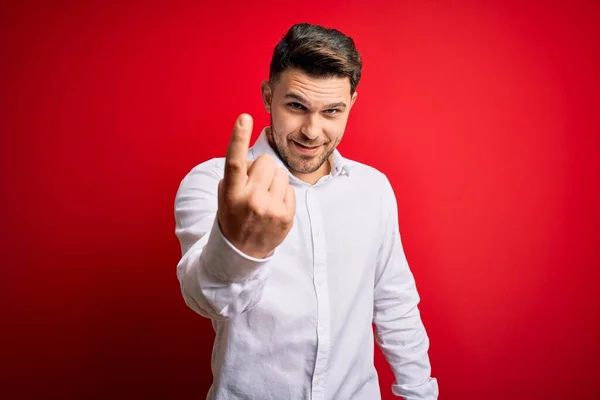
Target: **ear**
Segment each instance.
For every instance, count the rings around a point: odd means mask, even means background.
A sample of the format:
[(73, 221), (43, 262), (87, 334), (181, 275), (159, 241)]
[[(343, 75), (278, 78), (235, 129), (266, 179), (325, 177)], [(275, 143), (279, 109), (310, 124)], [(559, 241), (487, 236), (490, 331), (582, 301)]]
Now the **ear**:
[(267, 113), (271, 113), (272, 95), (272, 91), (271, 86), (268, 80), (263, 80), (261, 84), (261, 92), (264, 106)]
[(351, 109), (356, 100), (358, 95), (358, 92), (355, 91), (352, 96), (351, 99), (350, 103), (350, 107)]

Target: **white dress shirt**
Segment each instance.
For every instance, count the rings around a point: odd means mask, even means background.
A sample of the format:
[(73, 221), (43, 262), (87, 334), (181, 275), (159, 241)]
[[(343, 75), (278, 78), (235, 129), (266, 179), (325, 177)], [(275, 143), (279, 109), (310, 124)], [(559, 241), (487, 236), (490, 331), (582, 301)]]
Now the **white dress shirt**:
[[(176, 233), (181, 245), (182, 257), (176, 269), (185, 303), (197, 313), (212, 320), (216, 335), (212, 357), (213, 383), (206, 399), (214, 400), (250, 399), (255, 400), (376, 400), (381, 398), (377, 372), (374, 365), (374, 342), (380, 346), (395, 375), (392, 392), (409, 400), (433, 400), (438, 398), (437, 380), (432, 378), (428, 354), (429, 340), (421, 320), (418, 305), (419, 299), (414, 279), (404, 254), (399, 233), (396, 200), (392, 187), (385, 175), (373, 168), (344, 158), (337, 150), (333, 153), (331, 173), (313, 185), (303, 182), (290, 174), (290, 182), (296, 193), (296, 210), (293, 228), (271, 256), (264, 259), (251, 258), (238, 250), (223, 236), (216, 219), (218, 183), (224, 176), (224, 158), (211, 159), (193, 168), (182, 181), (175, 200)], [(286, 168), (268, 143), (263, 130), (255, 144), (249, 150), (248, 159), (255, 159), (262, 154), (271, 154), (280, 167)]]

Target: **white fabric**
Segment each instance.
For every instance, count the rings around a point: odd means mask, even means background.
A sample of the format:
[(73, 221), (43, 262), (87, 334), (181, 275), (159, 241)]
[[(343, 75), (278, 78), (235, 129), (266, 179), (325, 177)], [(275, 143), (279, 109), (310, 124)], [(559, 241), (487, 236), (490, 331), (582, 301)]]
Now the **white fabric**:
[[(392, 368), (396, 379), (391, 391), (407, 400), (433, 400), (438, 398), (437, 380), (431, 376), (428, 354), (429, 341), (418, 311), (419, 296), (402, 248), (398, 225), (396, 198), (388, 179), (374, 168), (343, 158), (336, 149), (332, 163), (332, 172), (313, 185), (301, 181), (290, 174), (290, 182), (295, 190), (297, 208), (293, 227), (283, 243), (266, 260), (248, 257), (233, 247), (224, 237), (216, 221), (218, 181), (223, 178), (224, 158), (212, 159), (197, 166), (184, 178), (177, 193), (175, 204), (176, 232), (181, 244), (182, 257), (177, 267), (177, 274), (186, 304), (200, 315), (212, 319), (216, 335), (212, 360), (214, 380), (206, 399), (226, 400), (239, 399), (274, 400), (303, 399), (380, 400), (380, 390), (374, 362), (374, 342), (379, 344)], [(272, 154), (280, 167), (284, 166), (269, 145), (263, 130), (255, 145), (250, 148), (248, 158), (253, 160), (262, 154)], [(189, 333), (184, 340), (196, 340), (197, 334)], [(378, 327), (374, 337), (372, 322)]]

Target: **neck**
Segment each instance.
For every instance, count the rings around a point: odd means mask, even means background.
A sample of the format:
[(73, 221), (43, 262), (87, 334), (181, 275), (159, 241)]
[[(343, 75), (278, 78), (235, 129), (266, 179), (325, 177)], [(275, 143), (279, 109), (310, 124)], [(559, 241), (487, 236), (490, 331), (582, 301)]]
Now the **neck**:
[(311, 173), (304, 174), (294, 171), (290, 171), (293, 175), (304, 182), (308, 183), (312, 185), (316, 184), (316, 182), (324, 176), (328, 175), (331, 171), (332, 167), (331, 168), (332, 162), (332, 156), (330, 156), (327, 162), (323, 163), (323, 164), (318, 170)]

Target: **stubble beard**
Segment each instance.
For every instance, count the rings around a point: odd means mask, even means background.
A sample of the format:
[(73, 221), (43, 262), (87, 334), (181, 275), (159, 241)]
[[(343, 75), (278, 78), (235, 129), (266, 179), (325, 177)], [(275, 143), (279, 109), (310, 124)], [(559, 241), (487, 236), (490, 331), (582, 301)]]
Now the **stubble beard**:
[(267, 137), (270, 145), (290, 171), (302, 174), (309, 174), (317, 171), (329, 158), (335, 149), (335, 145), (330, 148), (326, 153), (320, 156), (305, 156), (301, 155), (297, 156), (291, 154), (291, 150), (289, 146), (295, 146), (285, 137), (274, 132), (272, 120), (268, 132)]

